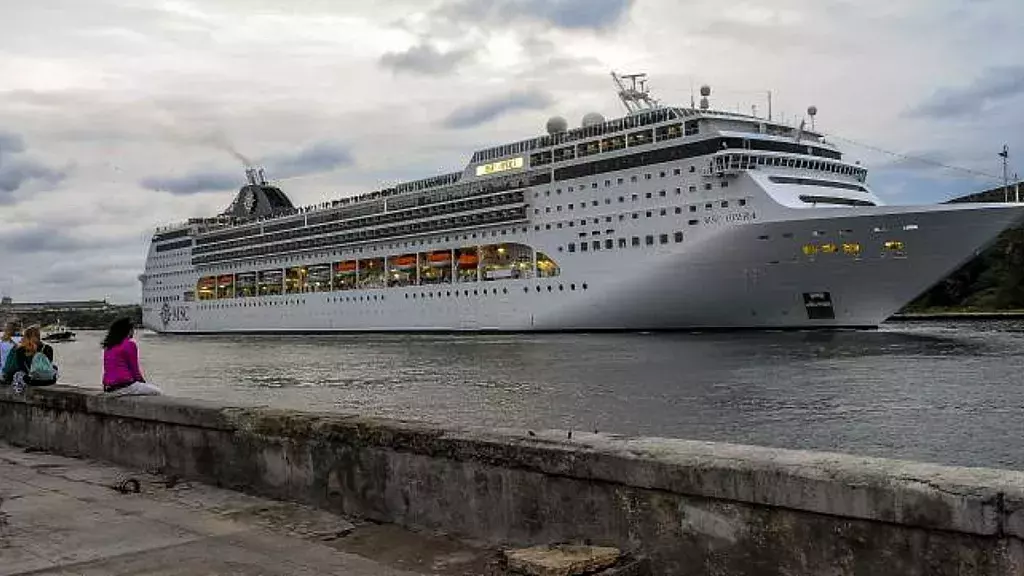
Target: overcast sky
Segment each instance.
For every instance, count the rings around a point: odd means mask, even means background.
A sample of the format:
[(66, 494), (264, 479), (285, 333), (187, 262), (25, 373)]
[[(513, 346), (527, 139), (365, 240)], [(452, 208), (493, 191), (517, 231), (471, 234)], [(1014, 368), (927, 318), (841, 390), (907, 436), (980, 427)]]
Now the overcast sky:
[(262, 163), (296, 203), (307, 204), (379, 188), (392, 183), (462, 169), (474, 149), (541, 134), (547, 117), (560, 113), (576, 126), (584, 113), (622, 114), (607, 72), (648, 72), (656, 98), (688, 106), (692, 86), (711, 84), (715, 107), (765, 113), (765, 90), (773, 90), (775, 114), (797, 121), (809, 104), (819, 107), (816, 126), (871, 169), (869, 181), (888, 203), (934, 202), (999, 184), (993, 179), (876, 152), (872, 147), (1000, 176), (999, 149), (1008, 143), (1013, 166), (1024, 174), (1024, 3), (1019, 0), (429, 0), (168, 0), (0, 0), (0, 292), (19, 300), (104, 298), (137, 303), (148, 238), (154, 226), (222, 211), (243, 181), (242, 158)]

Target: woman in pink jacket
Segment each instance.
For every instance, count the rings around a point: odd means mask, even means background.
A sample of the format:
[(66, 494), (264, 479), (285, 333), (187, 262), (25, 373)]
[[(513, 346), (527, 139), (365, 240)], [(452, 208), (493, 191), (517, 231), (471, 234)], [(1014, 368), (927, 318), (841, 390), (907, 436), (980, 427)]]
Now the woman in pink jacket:
[(129, 318), (122, 318), (113, 322), (102, 344), (104, 367), (102, 383), (105, 392), (113, 396), (146, 395), (160, 395), (160, 389), (146, 382), (139, 365), (137, 345), (133, 339), (134, 329), (132, 322)]

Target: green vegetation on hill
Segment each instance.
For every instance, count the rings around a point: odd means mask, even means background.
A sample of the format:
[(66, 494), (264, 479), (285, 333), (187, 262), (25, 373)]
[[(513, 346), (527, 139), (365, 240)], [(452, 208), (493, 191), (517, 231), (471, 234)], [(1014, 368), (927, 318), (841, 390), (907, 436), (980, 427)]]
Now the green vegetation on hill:
[(1024, 310), (1024, 227), (1018, 227), (1006, 231), (1000, 235), (996, 242), (977, 257), (946, 278), (906, 307), (905, 311), (911, 312), (932, 311), (993, 311)]
[(114, 306), (102, 311), (82, 311), (54, 313), (50, 312), (21, 315), (20, 320), (24, 326), (35, 324), (43, 326), (53, 324), (59, 321), (72, 329), (105, 329), (116, 319), (126, 316), (132, 318), (136, 325), (141, 325), (142, 315), (141, 307), (137, 305), (129, 305), (125, 306)]

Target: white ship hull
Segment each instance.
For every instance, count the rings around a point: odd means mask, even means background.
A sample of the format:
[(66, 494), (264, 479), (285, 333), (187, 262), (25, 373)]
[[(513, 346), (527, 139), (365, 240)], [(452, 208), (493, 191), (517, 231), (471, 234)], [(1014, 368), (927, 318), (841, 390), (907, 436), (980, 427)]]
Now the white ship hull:
[[(798, 213), (799, 219), (729, 227), (679, 245), (625, 251), (630, 258), (611, 258), (604, 251), (578, 255), (559, 277), (272, 296), (215, 303), (192, 302), (176, 321), (162, 322), (161, 308), (145, 307), (144, 326), (158, 332), (183, 333), (347, 332), (360, 331), (537, 331), (864, 328), (876, 327), (901, 307), (974, 256), (1001, 232), (1024, 215), (1022, 206), (959, 206), (902, 208), (892, 207), (814, 210), (825, 214)], [(856, 258), (843, 254), (820, 254), (810, 258), (800, 253), (801, 239), (811, 238), (816, 230), (853, 230), (843, 239), (876, 248), (882, 237), (899, 239), (909, 245), (905, 257), (866, 249)], [(804, 298), (806, 293), (828, 293), (835, 318), (810, 318)], [(913, 222), (917, 229), (903, 230), (904, 222)], [(888, 229), (888, 234), (875, 233), (876, 228)]]

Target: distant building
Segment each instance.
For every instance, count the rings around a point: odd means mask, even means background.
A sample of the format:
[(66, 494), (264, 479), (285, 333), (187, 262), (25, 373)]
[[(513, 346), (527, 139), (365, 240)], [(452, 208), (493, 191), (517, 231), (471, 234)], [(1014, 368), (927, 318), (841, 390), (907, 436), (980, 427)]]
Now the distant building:
[(28, 314), (79, 312), (96, 311), (101, 312), (114, 307), (105, 300), (61, 301), (26, 303), (15, 302), (9, 297), (3, 297), (0, 301), (0, 315), (13, 316)]
[(945, 203), (958, 203), (1013, 202), (1017, 201), (1018, 195), (1018, 188), (1020, 193), (1019, 197), (1024, 203), (1024, 180), (1012, 182), (1006, 186), (1002, 186), (952, 199)]

